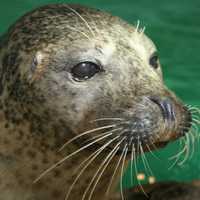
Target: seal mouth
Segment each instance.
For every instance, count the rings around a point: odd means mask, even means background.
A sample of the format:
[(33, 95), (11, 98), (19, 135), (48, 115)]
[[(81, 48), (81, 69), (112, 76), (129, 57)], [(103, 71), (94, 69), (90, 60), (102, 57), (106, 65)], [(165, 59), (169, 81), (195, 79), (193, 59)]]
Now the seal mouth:
[[(106, 139), (106, 142), (115, 138), (115, 142), (111, 143), (106, 149), (111, 150), (115, 147), (116, 143), (120, 143), (119, 146), (118, 153), (116, 154), (121, 154), (124, 150), (124, 148), (127, 148), (127, 153), (130, 153), (134, 150), (138, 154), (148, 151), (164, 147), (170, 142), (175, 140), (186, 135), (189, 131), (191, 127), (192, 121), (192, 117), (191, 113), (186, 106), (182, 106), (181, 109), (176, 107), (171, 99), (167, 98), (163, 99), (155, 98), (148, 98), (152, 103), (148, 102), (148, 106), (144, 106), (143, 109), (139, 108), (131, 112), (129, 116), (126, 116), (126, 120), (122, 120), (116, 123), (115, 127), (109, 128), (111, 129), (106, 132), (110, 134), (109, 139)], [(98, 148), (104, 143), (100, 141)], [(124, 113), (120, 115), (125, 115)]]

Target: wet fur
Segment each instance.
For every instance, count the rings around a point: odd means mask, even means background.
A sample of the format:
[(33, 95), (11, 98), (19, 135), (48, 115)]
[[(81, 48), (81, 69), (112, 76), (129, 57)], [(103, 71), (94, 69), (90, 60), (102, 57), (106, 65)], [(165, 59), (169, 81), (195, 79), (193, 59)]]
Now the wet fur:
[[(156, 49), (152, 42), (138, 29), (128, 24), (119, 18), (97, 10), (75, 5), (60, 4), (42, 7), (26, 15), (19, 20), (9, 29), (0, 46), (0, 115), (1, 119), (0, 128), (1, 132), (0, 139), (0, 179), (5, 180), (0, 183), (1, 200), (52, 200), (56, 199), (63, 200), (77, 175), (77, 167), (103, 145), (115, 138), (118, 133), (122, 135), (110, 147), (109, 152), (116, 147), (117, 142), (123, 141), (127, 136), (118, 131), (102, 143), (94, 145), (71, 158), (66, 157), (81, 148), (89, 140), (106, 132), (111, 133), (112, 128), (105, 128), (100, 131), (94, 129), (103, 126), (116, 125), (117, 121), (101, 120), (91, 123), (89, 122), (106, 117), (112, 118), (117, 117), (125, 120), (118, 127), (126, 128), (130, 131), (133, 124), (133, 118), (139, 116), (138, 124), (150, 124), (145, 130), (148, 136), (146, 140), (133, 138), (138, 145), (143, 143), (150, 146), (154, 143), (167, 142), (181, 136), (181, 132), (187, 121), (187, 111), (183, 104), (177, 99), (175, 95), (164, 86), (160, 67), (156, 72), (148, 64), (148, 58)], [(76, 62), (94, 58), (101, 61), (102, 65), (106, 66), (105, 73), (100, 74), (85, 83), (75, 83), (70, 76), (70, 69)], [(91, 182), (96, 172), (97, 174), (95, 181), (101, 172), (102, 160), (106, 161), (109, 150), (105, 148), (83, 174), (69, 195), (69, 199), (81, 199)], [(158, 107), (147, 100), (148, 96), (170, 97), (176, 106), (177, 118), (176, 128), (172, 131), (166, 130)], [(106, 184), (110, 182), (119, 159), (113, 150), (113, 159), (109, 163), (97, 185), (94, 195), (94, 200), (103, 199), (102, 194), (106, 192)], [(87, 130), (94, 130), (91, 134), (72, 142), (60, 151), (58, 150), (67, 142)], [(123, 153), (121, 159), (123, 164), (121, 173), (118, 168), (118, 176), (122, 175), (127, 163), (126, 157), (129, 145), (124, 148), (120, 147)], [(109, 196), (104, 198), (116, 200), (122, 198), (123, 192), (115, 197), (111, 197), (116, 185), (114, 180)], [(130, 145), (134, 154), (139, 153), (135, 146)], [(90, 191), (85, 197), (90, 196)], [(152, 138), (148, 135), (152, 133)], [(144, 147), (140, 148), (140, 153)]]

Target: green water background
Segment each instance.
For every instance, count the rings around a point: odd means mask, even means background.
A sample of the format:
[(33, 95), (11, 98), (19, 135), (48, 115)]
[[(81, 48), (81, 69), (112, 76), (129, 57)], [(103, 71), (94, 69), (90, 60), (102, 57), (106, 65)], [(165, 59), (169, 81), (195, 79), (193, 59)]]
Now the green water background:
[[(6, 30), (15, 20), (26, 12), (40, 5), (51, 3), (65, 2), (70, 3), (78, 3), (102, 9), (110, 12), (115, 15), (119, 16), (131, 23), (135, 25), (137, 20), (140, 20), (142, 26), (146, 26), (146, 34), (152, 38), (158, 48), (164, 75), (165, 82), (185, 103), (200, 107), (200, 0), (167, 0), (169, 1), (154, 0), (82, 0), (77, 1), (71, 0), (59, 1), (53, 0), (0, 0), (0, 34), (5, 32)], [(155, 152), (156, 155), (159, 159), (154, 158), (150, 153), (146, 155), (153, 173), (157, 180), (192, 180), (200, 178), (200, 154), (198, 142), (196, 140), (194, 147), (194, 155), (181, 166), (177, 164), (170, 170), (168, 169), (173, 162), (169, 161), (169, 157), (176, 154), (179, 150), (179, 142), (175, 142), (167, 146), (165, 149)], [(130, 186), (130, 166), (124, 178), (125, 186)], [(145, 168), (140, 157), (137, 161), (138, 171), (143, 173)], [(137, 182), (134, 178), (134, 183), (137, 184)]]

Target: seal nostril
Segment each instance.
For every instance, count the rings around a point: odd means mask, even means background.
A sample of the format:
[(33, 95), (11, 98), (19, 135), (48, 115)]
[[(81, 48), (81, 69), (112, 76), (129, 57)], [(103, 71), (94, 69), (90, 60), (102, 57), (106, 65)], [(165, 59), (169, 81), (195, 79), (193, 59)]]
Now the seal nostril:
[(152, 98), (151, 96), (150, 100), (157, 104), (160, 108), (162, 112), (163, 116), (164, 119), (172, 121), (175, 121), (175, 114), (173, 106), (171, 102), (171, 100), (167, 99), (169, 98), (163, 100), (158, 98)]

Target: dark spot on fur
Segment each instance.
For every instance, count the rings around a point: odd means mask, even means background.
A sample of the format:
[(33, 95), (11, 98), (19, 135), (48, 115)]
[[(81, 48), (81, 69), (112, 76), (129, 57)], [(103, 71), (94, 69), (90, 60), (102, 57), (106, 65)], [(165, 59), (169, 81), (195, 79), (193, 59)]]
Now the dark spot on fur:
[(9, 128), (9, 123), (6, 122), (4, 126), (6, 129)]
[(6, 139), (4, 139), (3, 143), (6, 145), (10, 144), (10, 141)]
[(52, 197), (56, 199), (60, 197), (61, 195), (61, 191), (57, 190), (54, 190), (52, 193)]
[(38, 165), (34, 164), (33, 163), (32, 168), (34, 171), (37, 170), (38, 170)]
[(18, 154), (18, 156), (22, 154), (23, 150), (23, 148), (17, 148), (14, 152), (17, 156)]
[(32, 151), (33, 150), (28, 150), (27, 153), (28, 156), (33, 159), (34, 158), (36, 157), (36, 152)]
[(62, 175), (61, 171), (56, 169), (56, 170), (53, 171), (55, 179), (56, 178), (62, 177), (60, 176)]
[(48, 164), (49, 163), (49, 159), (48, 161), (47, 157), (44, 157), (42, 160), (42, 161), (44, 164)]

